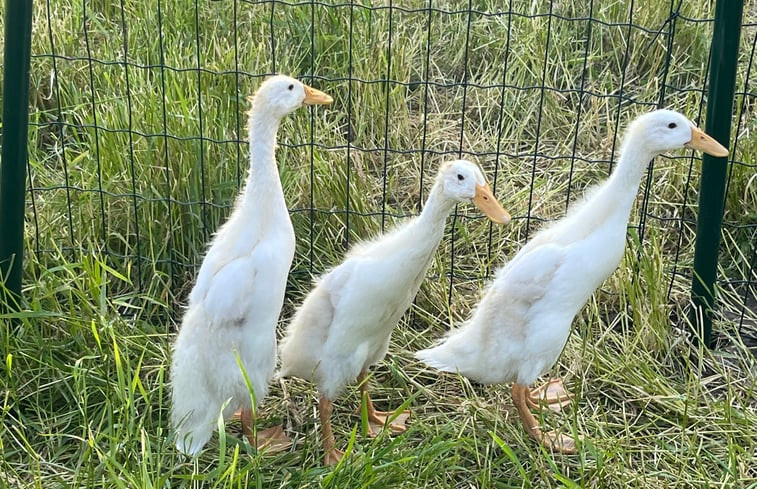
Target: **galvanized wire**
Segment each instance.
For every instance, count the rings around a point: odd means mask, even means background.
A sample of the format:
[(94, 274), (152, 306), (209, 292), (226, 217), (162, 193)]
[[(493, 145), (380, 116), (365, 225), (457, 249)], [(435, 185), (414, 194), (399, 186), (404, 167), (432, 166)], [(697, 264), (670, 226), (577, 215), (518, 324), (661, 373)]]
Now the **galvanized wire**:
[[(309, 71), (304, 78), (324, 85), (346, 83), (344, 144), (322, 144), (314, 136), (315, 119), (311, 111), (306, 142), (279, 141), (283, 149), (309, 149), (309, 203), (290, 207), (291, 214), (307, 220), (307, 258), (294, 274), (304, 282), (324, 267), (315, 263), (316, 221), (321, 215), (343, 216), (342, 247), (351, 246), (356, 218), (375, 218), (383, 231), (389, 219), (416, 215), (424, 204), (430, 163), (448, 155), (493, 162), (493, 189), (502, 183), (505, 161), (530, 162), (530, 184), (525, 212), (514, 217), (525, 222), (524, 242), (537, 224), (560, 216), (544, 216), (535, 208), (537, 171), (540, 162), (569, 161), (565, 207), (576, 198), (574, 173), (580, 164), (611, 170), (618, 151), (616, 145), (630, 108), (666, 106), (673, 97), (696, 97), (701, 120), (706, 79), (696, 86), (677, 86), (670, 80), (673, 50), (680, 27), (710, 23), (713, 19), (695, 18), (681, 13), (682, 1), (670, 0), (668, 17), (658, 26), (642, 25), (635, 17), (635, 2), (631, 0), (624, 22), (610, 22), (596, 17), (595, 1), (588, 1), (588, 14), (569, 15), (552, 3), (543, 11), (530, 10), (513, 0), (491, 11), (470, 0), (464, 9), (439, 8), (433, 0), (412, 7), (389, 1), (379, 5), (363, 5), (355, 2), (283, 1), (227, 1), (234, 20), (228, 35), (233, 38), (234, 62), (230, 69), (219, 69), (203, 60), (203, 23), (200, 0), (194, 2), (193, 30), (194, 64), (175, 66), (165, 53), (166, 18), (172, 14), (164, 10), (165, 0), (157, 0), (157, 58), (149, 61), (129, 56), (128, 30), (141, 19), (130, 18), (122, 0), (116, 22), (121, 29), (122, 51), (119, 57), (100, 59), (94, 54), (89, 3), (82, 0), (82, 51), (60, 53), (55, 46), (51, 19), (56, 0), (45, 0), (46, 31), (34, 34), (48, 38), (47, 48), (33, 52), (32, 65), (51, 63), (51, 120), (33, 119), (30, 126), (39, 135), (51, 130), (56, 138), (55, 156), (62, 162), (60, 180), (50, 185), (37, 185), (34, 169), (29, 166), (30, 246), (40, 264), (55, 250), (45, 248), (38, 203), (59, 190), (66, 193), (66, 231), (58, 242), (59, 248), (74, 259), (81, 256), (83, 244), (107, 253), (116, 268), (123, 270), (133, 266), (135, 286), (142, 293), (149, 287), (146, 278), (155, 269), (167, 273), (167, 287), (185, 291), (201, 258), (201, 252), (187, 257), (180, 246), (200, 251), (218, 226), (219, 209), (227, 209), (232, 203), (214, 201), (207, 160), (212, 149), (232, 144), (235, 154), (235, 184), (240, 189), (246, 169), (243, 90), (251, 79), (256, 84), (283, 65), (277, 54), (284, 40), (277, 37), (289, 9), (308, 9), (311, 26), (305, 46), (309, 46)], [(694, 223), (689, 196), (696, 162), (692, 157), (674, 157), (689, 164), (681, 203), (676, 206), (676, 215), (658, 215), (650, 201), (657, 169), (651, 165), (632, 224), (642, 242), (650, 225), (675, 234), (674, 262), (669, 265), (668, 297), (678, 279), (691, 276), (687, 264), (680, 264), (681, 249)], [(510, 78), (511, 44), (519, 42), (512, 22), (545, 20), (546, 50), (534, 64), (540, 83), (517, 83)], [(358, 15), (366, 13), (387, 15), (387, 31), (381, 34), (386, 65), (369, 78), (356, 75), (353, 45)], [(564, 88), (548, 80), (552, 31), (570, 23), (585, 25), (575, 85)], [(471, 64), (471, 28), (479, 22), (501, 22), (507, 45), (496, 83), (480, 80)], [(591, 42), (609, 28), (622, 29), (627, 40), (619, 61), (619, 84), (612, 93), (596, 88), (589, 75)], [(328, 71), (316, 65), (319, 36), (316, 13), (329, 9), (348, 9), (347, 34), (348, 64)], [(393, 88), (422, 89), (418, 111), (421, 119), (419, 147), (392, 146), (390, 103)], [(315, 198), (315, 155), (318, 150), (345, 155), (346, 196), (343, 208), (318, 207)], [(241, 65), (239, 55), (240, 13), (249, 8), (267, 9), (267, 68), (255, 71)], [(510, 116), (505, 105), (507, 94), (528, 95), (538, 93), (534, 140), (529, 150), (504, 145), (501, 127)], [(458, 147), (441, 149), (431, 144), (427, 120), (434, 110), (431, 98), (433, 91), (460, 90)], [(572, 125), (574, 133), (568, 151), (548, 152), (540, 150), (546, 136), (542, 129), (545, 100), (550, 96), (577, 97)], [(421, 80), (391, 79), (401, 41), (397, 37), (400, 16), (415, 15), (423, 21), (424, 50), (419, 70)], [(475, 90), (495, 90), (500, 100), (496, 116), (496, 144), (490, 150), (466, 147), (466, 136), (471, 123), (470, 98)], [(587, 157), (579, 152), (579, 132), (584, 125), (584, 103), (596, 99), (613, 101), (607, 155)], [(666, 56), (656, 97), (638, 98), (628, 66), (632, 51), (646, 48), (660, 39)], [(232, 76), (235, 137), (216, 137), (204, 109), (207, 80), (221, 79)], [(448, 48), (436, 35), (439, 25), (454, 16), (465, 16), (461, 72), (444, 80), (433, 78), (434, 51)], [(149, 250), (161, 244), (140, 216), (149, 205), (163, 205), (170, 224), (185, 214), (199, 213), (202, 235), (185, 237), (187, 245), (172, 232), (167, 233), (164, 254), (152, 257)], [(177, 134), (170, 127), (169, 77), (184, 74), (197, 77), (192, 102), (196, 104), (197, 131)], [(396, 158), (418, 158), (420, 166), (415, 210), (397, 210), (389, 207), (389, 164)], [(375, 210), (357, 210), (351, 194), (357, 155), (377, 155), (381, 160), (381, 199)], [(369, 116), (384, 122), (382, 143), (365, 144), (356, 138), (357, 107), (353, 96), (376, 84), (383, 84), (384, 112)], [(92, 121), (67, 119), (60, 86), (66, 84), (60, 66), (84, 63), (89, 79), (88, 103)], [(125, 74), (124, 92), (109, 95), (123, 98), (129, 109), (125, 127), (105, 121), (99, 107), (98, 92), (109, 88), (95, 85), (95, 70), (120, 68)], [(156, 99), (162, 118), (156, 129), (135, 126), (130, 75), (144, 70), (156, 75)], [(199, 174), (199, 194), (191, 198), (172, 194), (171, 144), (195, 144)], [(750, 81), (757, 37), (755, 19), (747, 19), (742, 29), (752, 39), (750, 52), (743, 55), (747, 73), (738, 90), (737, 119), (732, 151), (742, 144), (757, 96)], [(160, 141), (159, 157), (164, 159), (162, 196), (139, 192), (137, 141)], [(114, 191), (104, 184), (102, 146), (121, 134), (129, 139), (123, 152), (131, 181), (129, 187)], [(70, 136), (73, 132), (91, 134), (93, 142), (89, 157), (97, 174), (94, 187), (85, 188), (71, 182)], [(446, 239), (450, 246), (444, 262), (450, 302), (455, 283), (480, 277), (457, 262), (458, 223), (470, 217), (455, 210)], [(721, 283), (735, 286), (742, 293), (741, 324), (755, 296), (755, 238), (739, 276), (722, 277)], [(98, 243), (84, 242), (78, 231), (95, 226), (76, 213), (77, 195), (96, 193)], [(110, 232), (110, 213), (121, 198), (129, 199), (134, 223), (124, 234), (122, 243), (114, 244)], [(725, 228), (754, 238), (757, 222), (746, 220), (746, 224), (726, 221)], [(490, 264), (497, 247), (490, 227), (486, 249)], [(732, 161), (729, 178), (736, 167), (755, 168), (752, 162)]]

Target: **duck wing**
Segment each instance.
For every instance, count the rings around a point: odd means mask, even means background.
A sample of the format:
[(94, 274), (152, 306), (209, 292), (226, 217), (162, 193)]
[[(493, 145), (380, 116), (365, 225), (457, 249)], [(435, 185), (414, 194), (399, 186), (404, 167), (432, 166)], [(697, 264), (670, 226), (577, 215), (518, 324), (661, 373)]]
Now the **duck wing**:
[(563, 247), (553, 244), (545, 244), (519, 254), (507, 265), (501, 269), (476, 308), (471, 318), (459, 328), (451, 332), (438, 346), (415, 353), (416, 358), (439, 370), (459, 373), (476, 381), (484, 383), (508, 382), (517, 375), (518, 364), (512, 361), (522, 348), (539, 303), (550, 289), (557, 271), (566, 258), (566, 252)]
[(282, 262), (281, 255), (270, 246), (258, 245), (250, 255), (234, 258), (215, 268), (211, 275), (198, 283), (190, 298), (190, 306), (201, 302), (207, 319), (215, 326), (240, 325), (254, 319), (262, 324), (274, 324), (280, 313), (289, 265)]

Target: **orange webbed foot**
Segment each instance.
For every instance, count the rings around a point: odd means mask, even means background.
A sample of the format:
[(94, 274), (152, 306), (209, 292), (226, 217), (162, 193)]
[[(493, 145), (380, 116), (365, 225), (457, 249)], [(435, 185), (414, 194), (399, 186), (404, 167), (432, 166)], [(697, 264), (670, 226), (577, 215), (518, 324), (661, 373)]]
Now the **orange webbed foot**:
[(567, 391), (560, 378), (554, 378), (549, 381), (538, 388), (529, 392), (526, 400), (530, 408), (540, 408), (544, 403), (551, 410), (555, 412), (559, 412), (572, 401), (573, 394)]
[(252, 435), (246, 435), (251, 444), (257, 447), (258, 451), (263, 451), (269, 453), (275, 453), (283, 451), (292, 446), (292, 440), (285, 434), (281, 425), (279, 425), (274, 427), (262, 430), (257, 430), (257, 440), (254, 439)]
[[(400, 412), (392, 421), (387, 424), (388, 419), (395, 415), (396, 411), (385, 411), (369, 410), (367, 414), (368, 422), (368, 435), (371, 437), (376, 437), (380, 431), (386, 427), (388, 427), (392, 434), (397, 434), (405, 432), (407, 429), (406, 422), (411, 415), (411, 411), (407, 410)], [(356, 414), (361, 415), (360, 410)]]

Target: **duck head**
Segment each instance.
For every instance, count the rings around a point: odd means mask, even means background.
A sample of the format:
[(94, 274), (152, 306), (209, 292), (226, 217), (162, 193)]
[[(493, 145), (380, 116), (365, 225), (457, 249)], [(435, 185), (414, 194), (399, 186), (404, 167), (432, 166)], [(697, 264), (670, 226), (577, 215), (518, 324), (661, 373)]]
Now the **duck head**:
[(303, 105), (319, 104), (323, 105), (329, 104), (333, 101), (332, 97), (301, 82), (291, 77), (283, 75), (277, 75), (269, 78), (259, 87), (252, 100), (253, 107), (257, 110), (261, 110), (274, 116), (280, 118), (292, 112)]
[(446, 196), (460, 202), (472, 202), (494, 222), (502, 224), (508, 224), (511, 218), (509, 214), (501, 205), (493, 195), (483, 174), (477, 165), (467, 160), (456, 160), (447, 163), (440, 168), (437, 180), (441, 181), (443, 192)]
[(728, 156), (728, 150), (714, 139), (695, 126), (689, 119), (676, 111), (661, 109), (642, 115), (635, 120), (629, 129), (629, 133), (640, 138), (640, 143), (653, 154), (659, 154), (667, 151), (685, 147), (699, 150), (716, 157)]

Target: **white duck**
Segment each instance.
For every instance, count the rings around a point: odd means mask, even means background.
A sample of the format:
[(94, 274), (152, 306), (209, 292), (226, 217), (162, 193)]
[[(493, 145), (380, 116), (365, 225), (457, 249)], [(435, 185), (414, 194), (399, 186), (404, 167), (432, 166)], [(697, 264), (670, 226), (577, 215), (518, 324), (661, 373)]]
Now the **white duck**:
[[(333, 401), (348, 384), (357, 378), (366, 406), (369, 422), (385, 425), (387, 413), (376, 411), (367, 393), (367, 369), (385, 357), (392, 331), (415, 297), (442, 237), (447, 217), (457, 202), (472, 201), (495, 222), (507, 223), (511, 218), (493, 196), (478, 166), (463, 159), (442, 165), (421, 215), (377, 239), (353, 246), (344, 262), (319, 279), (315, 287), (306, 298), (289, 325), (281, 350), (281, 376), (295, 376), (306, 379), (314, 379), (320, 393), (319, 412), (323, 433), (323, 445), (326, 464), (335, 464), (344, 454), (336, 449), (330, 422)], [(391, 427), (396, 431), (404, 431), (404, 425), (397, 423)]]
[[(171, 423), (177, 434), (176, 446), (182, 453), (196, 455), (209, 440), (224, 403), (223, 416), (228, 419), (236, 410), (241, 409), (244, 432), (251, 438), (253, 407), (249, 391), (237, 361), (238, 357), (251, 382), (256, 404), (264, 398), (275, 368), (276, 344), (276, 326), (283, 302), (287, 278), (295, 247), (295, 236), (285, 201), (274, 155), (278, 128), (282, 118), (304, 104), (329, 104), (332, 98), (290, 77), (274, 76), (263, 82), (252, 99), (252, 108), (249, 114), (250, 169), (246, 184), (229, 219), (217, 232), (202, 263), (174, 348), (171, 372), (172, 396)], [(258, 432), (257, 446), (283, 438), (283, 431), (278, 428)]]
[[(615, 270), (623, 254), (628, 219), (644, 172), (652, 158), (666, 151), (684, 147), (695, 148), (715, 156), (727, 156), (727, 150), (679, 113), (668, 110), (657, 110), (637, 118), (626, 131), (617, 168), (609, 178), (569, 211), (567, 216), (538, 233), (499, 271), (469, 320), (450, 334), (439, 346), (417, 352), (416, 357), (427, 364), (442, 371), (457, 372), (475, 381), (486, 384), (513, 382), (512, 397), (526, 431), (549, 448), (566, 453), (575, 453), (575, 439), (553, 432), (543, 434), (529, 407), (537, 407), (540, 395), (535, 395), (527, 387), (556, 362), (568, 338), (572, 320), (596, 288)], [(560, 383), (548, 383), (546, 399), (556, 410), (567, 396)]]

